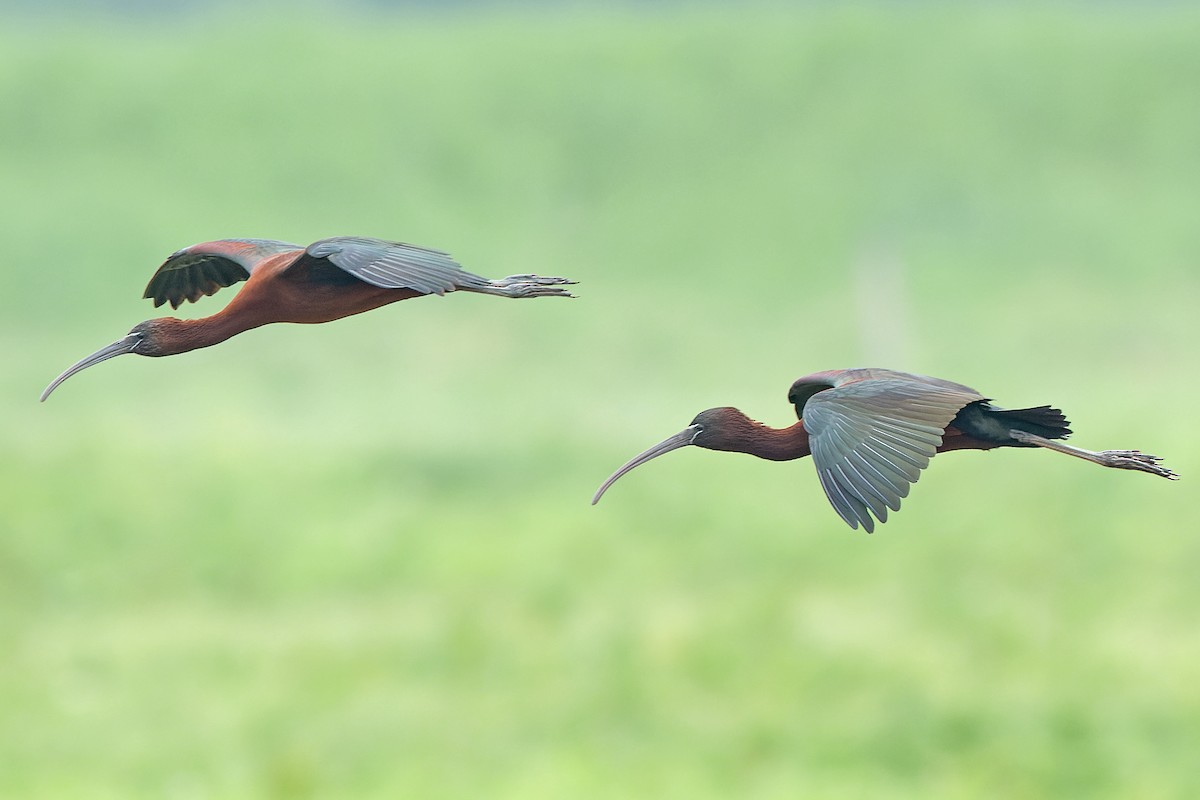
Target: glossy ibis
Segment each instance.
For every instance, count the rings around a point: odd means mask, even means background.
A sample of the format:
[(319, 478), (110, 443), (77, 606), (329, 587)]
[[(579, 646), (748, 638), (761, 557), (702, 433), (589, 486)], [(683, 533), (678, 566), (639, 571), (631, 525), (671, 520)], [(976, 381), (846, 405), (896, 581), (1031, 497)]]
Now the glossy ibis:
[(446, 253), (402, 243), (361, 237), (334, 237), (303, 246), (267, 239), (228, 239), (197, 244), (175, 252), (156, 271), (143, 294), (157, 307), (169, 302), (175, 310), (186, 300), (192, 302), (245, 279), (246, 285), (220, 313), (190, 321), (165, 316), (135, 325), (128, 335), (79, 361), (56, 378), (40, 396), (43, 402), (57, 386), (77, 372), (118, 355), (133, 353), (146, 356), (167, 356), (217, 344), (244, 331), (275, 322), (322, 323), (367, 311), (398, 301), (424, 295), (463, 291), (513, 298), (552, 296), (571, 297), (561, 286), (575, 282), (564, 278), (517, 274), (494, 282), (466, 271)]
[(974, 389), (948, 381), (884, 369), (849, 369), (818, 372), (795, 381), (788, 394), (800, 421), (788, 428), (774, 429), (752, 420), (734, 407), (715, 408), (699, 413), (686, 429), (632, 459), (606, 480), (595, 494), (592, 504), (623, 474), (660, 455), (691, 444), (707, 449), (747, 453), (767, 460), (786, 461), (811, 455), (824, 491), (836, 511), (849, 526), (873, 532), (875, 521), (886, 522), (888, 509), (895, 510), (935, 453), (963, 449), (987, 450), (999, 447), (1042, 447), (1113, 468), (1138, 470), (1174, 480), (1179, 476), (1159, 464), (1157, 456), (1126, 450), (1092, 452), (1061, 443), (1071, 432), (1063, 413), (1049, 406), (1012, 410), (998, 408)]

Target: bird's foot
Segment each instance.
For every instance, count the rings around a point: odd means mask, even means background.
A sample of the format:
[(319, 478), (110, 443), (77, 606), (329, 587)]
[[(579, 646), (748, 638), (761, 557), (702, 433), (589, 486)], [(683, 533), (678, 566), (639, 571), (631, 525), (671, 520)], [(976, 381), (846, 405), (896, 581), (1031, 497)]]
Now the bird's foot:
[(504, 283), (533, 283), (545, 285), (566, 285), (579, 283), (577, 281), (555, 276), (541, 276), (534, 274), (520, 274), (505, 277), (499, 282)]
[(1179, 476), (1170, 469), (1159, 464), (1162, 459), (1156, 455), (1148, 454), (1135, 450), (1107, 450), (1095, 453), (1099, 463), (1109, 467), (1142, 471), (1172, 480), (1177, 480)]
[(497, 281), (492, 282), (493, 287), (506, 296), (516, 298), (551, 296), (566, 297), (575, 297), (570, 292), (559, 287), (566, 285), (571, 285), (578, 282), (566, 278), (554, 276), (540, 276), (531, 274), (509, 276)]

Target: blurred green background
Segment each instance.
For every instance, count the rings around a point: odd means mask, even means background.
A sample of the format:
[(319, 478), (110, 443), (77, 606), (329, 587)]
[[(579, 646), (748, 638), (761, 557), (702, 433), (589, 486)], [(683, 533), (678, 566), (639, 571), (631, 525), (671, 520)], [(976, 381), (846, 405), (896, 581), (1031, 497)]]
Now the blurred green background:
[[(1191, 479), (1200, 473), (1196, 414), (1200, 229), (1200, 13), (1185, 6), (1027, 6), (689, 7), (637, 7), (231, 9), (131, 19), (116, 14), (8, 15), (0, 32), (0, 214), (4, 221), (0, 458), (0, 796), (16, 798), (567, 797), (1193, 797), (1200, 793), (1200, 542)], [(869, 364), (967, 382), (1007, 406), (1057, 403), (1072, 419), (1080, 446), (1156, 451), (1184, 477), (1178, 485), (1039, 452), (956, 453), (936, 459), (899, 514), (872, 537), (846, 528), (825, 501), (811, 467), (688, 449), (629, 475), (594, 509), (589, 496), (610, 470), (713, 405), (734, 405), (777, 427), (794, 419), (784, 394), (800, 374)], [(234, 235), (309, 241), (342, 233), (398, 239), (452, 251), (467, 268), (493, 277), (530, 271), (578, 278), (579, 300), (514, 302), (467, 294), (416, 300), (324, 326), (271, 326), (178, 358), (116, 360), (71, 379), (43, 406), (36, 396), (61, 369), (157, 313), (139, 296), (154, 267), (179, 246)], [(180, 313), (212, 314), (234, 293), (228, 289)]]

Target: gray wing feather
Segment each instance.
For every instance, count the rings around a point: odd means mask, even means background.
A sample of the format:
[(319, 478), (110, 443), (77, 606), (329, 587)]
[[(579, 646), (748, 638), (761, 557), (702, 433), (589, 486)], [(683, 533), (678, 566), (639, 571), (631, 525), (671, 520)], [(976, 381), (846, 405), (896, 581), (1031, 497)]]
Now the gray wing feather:
[(810, 435), (813, 460), (824, 491), (838, 514), (854, 529), (861, 525), (868, 533), (874, 530), (875, 518), (885, 523), (888, 510), (898, 511), (902, 500), (941, 444), (944, 430), (962, 407), (981, 398), (975, 391), (954, 384), (910, 383), (895, 378), (858, 381), (815, 393), (804, 403), (804, 424)]
[(885, 521), (888, 501), (887, 484), (877, 480), (873, 481), (869, 472), (865, 474), (859, 464), (862, 459), (855, 459), (854, 441), (844, 430), (839, 420), (828, 430), (833, 448), (837, 455), (835, 462), (836, 474), (841, 477), (840, 484), (850, 486), (858, 498), (867, 505), (870, 509), (881, 521)]
[(818, 469), (818, 477), (835, 511), (855, 530), (861, 523), (868, 533), (873, 531), (873, 520), (867, 512), (864, 504), (856, 498), (848, 494), (834, 477), (829, 469)]
[(459, 288), (484, 286), (489, 283), (486, 279), (465, 271), (450, 255), (444, 252), (402, 243), (361, 237), (336, 237), (315, 242), (305, 250), (310, 257), (327, 259), (330, 263), (365, 282), (387, 289), (407, 288), (426, 294), (440, 295)]

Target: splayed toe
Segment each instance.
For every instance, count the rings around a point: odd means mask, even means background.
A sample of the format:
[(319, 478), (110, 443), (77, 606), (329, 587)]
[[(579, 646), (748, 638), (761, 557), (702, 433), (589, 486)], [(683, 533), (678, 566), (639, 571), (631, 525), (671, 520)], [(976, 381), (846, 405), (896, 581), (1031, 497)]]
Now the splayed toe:
[(521, 274), (508, 276), (502, 280), (502, 283), (509, 284), (527, 284), (550, 285), (566, 285), (575, 284), (578, 282), (563, 277), (553, 276), (541, 276), (534, 274)]
[(1172, 480), (1178, 480), (1178, 475), (1168, 468), (1159, 464), (1162, 459), (1156, 455), (1143, 453), (1136, 451), (1113, 451), (1110, 453), (1111, 459), (1111, 465), (1119, 468), (1130, 469), (1147, 472)]

